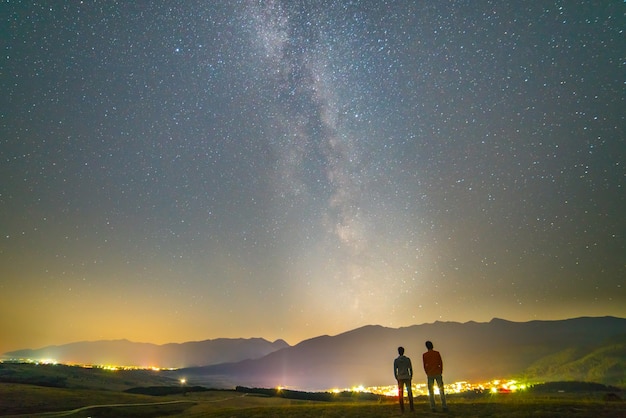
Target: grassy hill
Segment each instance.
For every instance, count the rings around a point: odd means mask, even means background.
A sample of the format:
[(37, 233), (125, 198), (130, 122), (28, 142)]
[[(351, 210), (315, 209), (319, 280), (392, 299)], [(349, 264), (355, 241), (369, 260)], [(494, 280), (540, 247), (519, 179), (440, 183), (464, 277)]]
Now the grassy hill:
[(56, 364), (44, 364), (0, 363), (0, 382), (9, 383), (30, 384), (38, 386), (61, 388), (86, 389), (103, 389), (115, 391), (120, 391), (139, 386), (166, 385), (175, 385), (179, 382), (170, 378), (159, 372), (148, 370), (120, 370), (114, 371), (96, 368), (86, 368)]
[(626, 342), (615, 339), (590, 350), (583, 348), (569, 348), (544, 357), (535, 362), (522, 373), (523, 379), (533, 381), (578, 381), (599, 382), (624, 388), (626, 384)]

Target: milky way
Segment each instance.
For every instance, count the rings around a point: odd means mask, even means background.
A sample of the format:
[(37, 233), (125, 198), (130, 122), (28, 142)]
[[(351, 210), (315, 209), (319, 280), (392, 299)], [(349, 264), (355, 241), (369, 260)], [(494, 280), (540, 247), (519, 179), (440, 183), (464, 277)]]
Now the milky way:
[(573, 316), (626, 315), (625, 125), (626, 7), (623, 2), (569, 2), (245, 1), (128, 3), (124, 2), (7, 2), (2, 3), (3, 35), (0, 212), (1, 351), (90, 339), (122, 338), (159, 343), (222, 337), (284, 338), (291, 343), (322, 334), (334, 334), (370, 323), (396, 327), (435, 321), (560, 319)]

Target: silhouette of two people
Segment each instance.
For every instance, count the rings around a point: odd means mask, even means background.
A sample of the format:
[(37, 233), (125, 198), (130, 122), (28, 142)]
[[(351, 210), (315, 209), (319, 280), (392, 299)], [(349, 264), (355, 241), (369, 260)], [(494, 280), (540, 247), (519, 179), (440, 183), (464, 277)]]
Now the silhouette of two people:
[[(426, 373), (430, 407), (432, 411), (436, 410), (435, 406), (434, 385), (436, 382), (438, 388), (443, 410), (447, 412), (447, 405), (442, 375), (443, 373), (443, 362), (440, 353), (434, 349), (433, 343), (430, 340), (425, 343), (427, 350), (423, 355), (423, 366)], [(398, 387), (398, 398), (401, 411), (404, 412), (404, 388), (406, 385), (407, 396), (409, 400), (410, 410), (414, 412), (414, 402), (412, 390), (412, 384), (413, 370), (410, 358), (404, 355), (405, 350), (402, 346), (397, 348), (399, 356), (394, 361), (394, 376), (397, 381)]]

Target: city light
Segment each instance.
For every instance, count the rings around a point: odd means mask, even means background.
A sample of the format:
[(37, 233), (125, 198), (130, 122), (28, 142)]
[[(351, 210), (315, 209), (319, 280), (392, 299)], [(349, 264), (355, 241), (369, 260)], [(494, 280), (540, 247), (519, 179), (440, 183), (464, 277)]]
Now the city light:
[[(529, 383), (521, 383), (516, 380), (495, 379), (484, 383), (473, 383), (466, 381), (460, 381), (444, 385), (445, 392), (449, 394), (470, 392), (481, 393), (504, 394), (523, 391), (529, 388)], [(349, 388), (333, 388), (325, 391), (337, 394), (344, 392), (363, 393), (369, 393), (391, 397), (398, 397), (398, 388), (396, 384), (393, 385), (364, 387), (364, 385), (356, 385)], [(100, 369), (115, 372), (122, 370), (126, 371), (133, 370), (147, 370), (157, 372), (164, 370), (171, 371), (178, 370), (175, 368), (162, 368), (154, 366), (130, 366), (63, 363), (65, 365), (93, 369)], [(52, 365), (61, 364), (52, 359), (5, 359), (2, 361), (7, 361), (40, 365)], [(412, 391), (415, 396), (428, 395), (428, 388), (426, 382), (420, 382), (411, 384)], [(184, 387), (187, 382), (186, 378), (180, 378), (179, 383)], [(276, 389), (279, 393), (287, 387), (279, 384)], [(435, 384), (434, 388), (435, 394), (439, 394), (439, 389)]]
[(0, 360), (0, 362), (22, 363), (26, 364), (45, 365), (57, 365), (57, 364), (74, 367), (79, 367), (89, 369), (101, 369), (109, 371), (117, 371), (122, 370), (126, 371), (139, 370), (148, 370), (157, 372), (160, 371), (174, 371), (178, 368), (163, 368), (155, 366), (137, 366), (121, 365), (99, 364), (87, 364), (71, 362), (66, 362), (60, 363), (52, 359), (32, 359), (17, 358), (13, 359), (6, 359)]
[[(519, 383), (515, 380), (505, 380), (497, 379), (484, 383), (471, 383), (467, 381), (460, 381), (444, 385), (445, 392), (448, 394), (456, 393), (473, 392), (480, 393), (487, 392), (496, 394), (499, 393), (508, 393), (526, 390), (529, 385)], [(339, 393), (343, 391), (350, 392), (366, 392), (385, 396), (394, 397), (398, 397), (398, 389), (397, 385), (389, 385), (387, 386), (375, 386), (369, 387), (359, 386), (343, 389), (334, 388), (327, 391), (334, 393)], [(413, 383), (411, 386), (414, 396), (424, 395), (428, 395), (428, 388), (426, 383)], [(439, 389), (435, 384), (434, 388), (435, 394), (439, 394)]]

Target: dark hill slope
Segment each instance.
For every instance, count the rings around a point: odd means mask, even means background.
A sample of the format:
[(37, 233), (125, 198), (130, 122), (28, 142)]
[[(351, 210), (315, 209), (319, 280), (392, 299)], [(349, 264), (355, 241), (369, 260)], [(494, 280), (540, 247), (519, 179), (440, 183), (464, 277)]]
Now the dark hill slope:
[(342, 388), (362, 384), (368, 386), (393, 384), (392, 362), (397, 353), (396, 349), (400, 344), (406, 348), (406, 355), (412, 358), (416, 376), (422, 380), (421, 356), (425, 340), (431, 340), (442, 354), (444, 361), (444, 376), (447, 381), (467, 380), (476, 382), (525, 374), (544, 381), (550, 378), (548, 371), (541, 373), (541, 360), (574, 350), (557, 363), (565, 366), (565, 362), (577, 370), (586, 367), (585, 356), (611, 346), (616, 348), (608, 351), (618, 363), (607, 366), (606, 375), (600, 376), (597, 368), (592, 374), (597, 382), (614, 384), (613, 378), (626, 361), (620, 354), (626, 342), (626, 319), (610, 317), (592, 318), (587, 317), (557, 321), (535, 321), (519, 323), (496, 319), (488, 323), (469, 323), (440, 322), (395, 329), (378, 326), (367, 326), (334, 336), (323, 336), (304, 341), (297, 345), (276, 351), (260, 359), (185, 370), (185, 374), (208, 382), (213, 379), (238, 385), (271, 387), (281, 385), (302, 389), (328, 389), (332, 387)]

